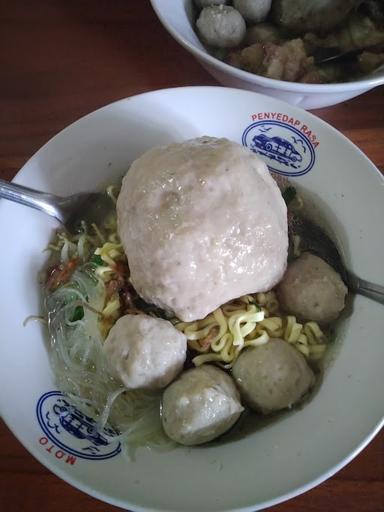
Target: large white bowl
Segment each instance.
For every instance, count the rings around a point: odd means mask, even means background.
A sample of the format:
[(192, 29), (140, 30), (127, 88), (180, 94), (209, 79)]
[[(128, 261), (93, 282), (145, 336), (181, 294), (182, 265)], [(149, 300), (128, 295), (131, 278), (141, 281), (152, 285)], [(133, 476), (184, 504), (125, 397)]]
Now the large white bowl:
[(152, 5), (161, 22), (166, 29), (174, 38), (179, 43), (196, 57), (203, 67), (221, 83), (226, 86), (241, 88), (269, 95), (306, 109), (314, 109), (334, 105), (359, 95), (377, 86), (384, 84), (384, 68), (369, 77), (351, 82), (334, 84), (306, 84), (281, 81), (260, 76), (231, 66), (215, 58), (207, 52), (194, 31), (193, 0), (151, 0)]
[[(230, 443), (191, 448), (180, 447), (168, 453), (153, 453), (140, 449), (133, 462), (120, 453), (117, 442), (101, 447), (90, 441), (80, 439), (77, 431), (68, 432), (58, 424), (60, 397), (56, 392), (49, 364), (45, 331), (39, 323), (22, 324), (25, 318), (40, 311), (40, 294), (37, 275), (46, 260), (45, 248), (57, 223), (42, 213), (2, 200), (0, 204), (0, 266), (2, 273), (0, 368), (0, 413), (16, 436), (37, 459), (66, 481), (97, 498), (131, 510), (196, 511), (254, 511), (290, 498), (309, 489), (329, 477), (354, 457), (372, 438), (383, 423), (384, 403), (383, 344), (382, 336), (384, 325), (383, 306), (359, 296), (354, 299), (352, 314), (340, 325), (337, 351), (327, 369), (321, 389), (304, 408), (283, 416), (279, 421)], [(349, 265), (367, 279), (384, 283), (383, 250), (384, 224), (372, 221), (384, 218), (384, 180), (371, 162), (340, 133), (310, 114), (272, 98), (236, 89), (194, 87), (158, 91), (126, 99), (105, 107), (81, 119), (56, 136), (32, 157), (16, 177), (18, 183), (59, 194), (96, 189), (126, 171), (131, 161), (152, 146), (207, 134), (249, 144), (261, 129), (290, 141), (303, 156), (301, 164), (287, 167), (264, 155), (268, 164), (282, 173), (294, 174), (293, 180), (314, 194), (326, 217), (333, 224)]]

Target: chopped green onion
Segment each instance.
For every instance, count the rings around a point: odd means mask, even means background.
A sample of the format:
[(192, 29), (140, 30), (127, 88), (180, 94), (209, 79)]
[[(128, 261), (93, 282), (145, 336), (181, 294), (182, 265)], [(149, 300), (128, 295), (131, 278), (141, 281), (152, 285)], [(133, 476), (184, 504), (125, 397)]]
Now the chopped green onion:
[(93, 255), (90, 260), (91, 263), (93, 263), (98, 266), (102, 266), (105, 265), (105, 264), (100, 255)]
[(74, 310), (72, 317), (69, 321), (74, 322), (80, 320), (84, 317), (84, 310), (82, 306), (77, 306)]

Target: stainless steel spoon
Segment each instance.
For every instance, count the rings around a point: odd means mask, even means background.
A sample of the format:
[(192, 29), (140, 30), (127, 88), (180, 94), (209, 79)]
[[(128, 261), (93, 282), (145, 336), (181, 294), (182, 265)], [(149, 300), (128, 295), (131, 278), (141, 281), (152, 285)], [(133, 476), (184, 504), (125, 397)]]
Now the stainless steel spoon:
[(296, 213), (289, 213), (289, 224), (290, 242), (295, 234), (300, 237), (300, 248), (301, 252), (311, 252), (322, 258), (338, 272), (347, 286), (350, 292), (363, 295), (384, 305), (384, 286), (372, 283), (357, 276), (345, 267), (339, 251), (336, 245), (323, 229), (307, 218)]
[(41, 211), (55, 218), (70, 232), (76, 232), (80, 229), (81, 221), (97, 224), (104, 220), (113, 210), (115, 206), (110, 197), (105, 193), (81, 193), (63, 197), (39, 191), (13, 183), (8, 182), (0, 179), (0, 198), (7, 199), (17, 203), (25, 205)]

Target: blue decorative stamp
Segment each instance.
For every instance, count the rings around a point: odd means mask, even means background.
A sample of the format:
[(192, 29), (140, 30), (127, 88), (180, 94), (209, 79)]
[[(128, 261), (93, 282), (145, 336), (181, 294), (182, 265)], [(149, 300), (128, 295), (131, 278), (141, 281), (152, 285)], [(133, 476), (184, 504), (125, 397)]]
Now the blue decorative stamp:
[(254, 123), (247, 127), (243, 133), (242, 140), (243, 145), (247, 147), (256, 153), (260, 154), (270, 170), (286, 176), (300, 176), (305, 174), (311, 170), (315, 162), (315, 152), (312, 144), (308, 137), (301, 131), (289, 124), (282, 121), (272, 120), (263, 120)]
[(107, 427), (101, 432), (97, 431), (97, 426), (95, 421), (81, 412), (68, 402), (68, 400), (64, 394), (58, 391), (50, 391), (41, 396), (37, 404), (36, 409), (37, 418), (41, 428), (49, 440), (58, 447), (67, 452), (81, 458), (95, 460), (104, 460), (116, 456), (121, 450), (121, 446), (120, 442), (109, 439), (119, 434), (115, 430)]

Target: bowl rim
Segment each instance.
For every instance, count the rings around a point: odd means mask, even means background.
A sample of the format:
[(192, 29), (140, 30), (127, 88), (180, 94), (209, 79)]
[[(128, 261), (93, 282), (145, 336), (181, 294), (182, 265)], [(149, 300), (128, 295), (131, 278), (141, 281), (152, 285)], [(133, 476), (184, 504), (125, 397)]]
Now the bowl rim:
[(345, 82), (326, 84), (311, 84), (279, 80), (265, 77), (237, 68), (214, 57), (207, 52), (200, 49), (191, 43), (170, 25), (165, 17), (161, 8), (162, 0), (150, 0), (151, 5), (162, 25), (180, 45), (193, 54), (197, 59), (202, 60), (206, 64), (214, 67), (221, 72), (233, 75), (240, 80), (255, 83), (260, 86), (275, 89), (283, 90), (287, 92), (294, 92), (303, 94), (322, 93), (330, 94), (357, 91), (365, 91), (384, 84), (384, 74), (380, 76)]

